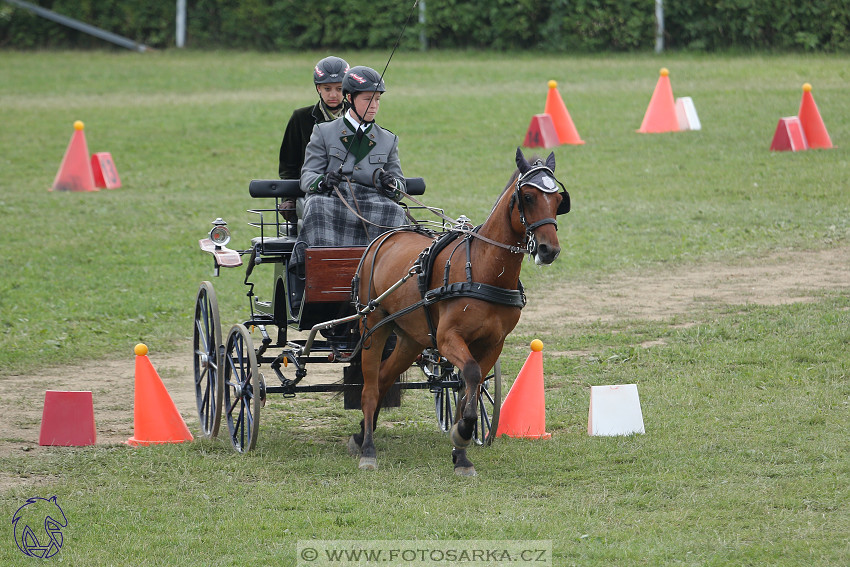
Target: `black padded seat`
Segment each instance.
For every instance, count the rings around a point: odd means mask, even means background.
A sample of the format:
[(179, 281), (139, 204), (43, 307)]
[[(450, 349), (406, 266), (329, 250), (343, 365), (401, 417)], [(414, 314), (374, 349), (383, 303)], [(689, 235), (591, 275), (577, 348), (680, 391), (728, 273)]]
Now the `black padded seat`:
[[(294, 198), (303, 197), (304, 195), (300, 188), (300, 184), (299, 180), (281, 180), (252, 180), (249, 184), (249, 192), (252, 197), (257, 198)], [(406, 178), (407, 194), (420, 196), (424, 194), (426, 187), (424, 179), (420, 177)]]
[(263, 254), (286, 254), (291, 253), (294, 247), (296, 240), (296, 236), (286, 236), (282, 237), (256, 237), (252, 239), (252, 245), (256, 248), (258, 253)]

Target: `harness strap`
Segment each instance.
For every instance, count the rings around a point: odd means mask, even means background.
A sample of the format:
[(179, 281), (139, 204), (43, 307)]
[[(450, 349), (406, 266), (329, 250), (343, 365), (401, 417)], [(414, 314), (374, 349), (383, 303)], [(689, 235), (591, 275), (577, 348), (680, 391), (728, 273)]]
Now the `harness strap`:
[[(421, 300), (385, 317), (364, 332), (354, 352), (358, 351), (370, 336), (379, 328), (388, 323), (406, 315), (420, 308), (427, 307), (443, 300), (464, 297), (469, 297), (489, 302), (521, 308), (525, 307), (527, 300), (522, 283), (518, 282), (518, 290), (510, 290), (486, 284), (471, 282), (458, 282), (430, 290), (429, 290)], [(431, 332), (432, 340), (436, 346), (435, 332), (432, 327)], [(428, 323), (432, 324), (429, 316)]]
[(515, 307), (523, 308), (527, 302), (523, 287), (520, 281), (517, 291), (486, 284), (467, 281), (469, 282), (457, 282), (430, 290), (425, 295), (425, 304), (431, 304), (442, 300), (460, 297), (469, 297), (493, 303)]

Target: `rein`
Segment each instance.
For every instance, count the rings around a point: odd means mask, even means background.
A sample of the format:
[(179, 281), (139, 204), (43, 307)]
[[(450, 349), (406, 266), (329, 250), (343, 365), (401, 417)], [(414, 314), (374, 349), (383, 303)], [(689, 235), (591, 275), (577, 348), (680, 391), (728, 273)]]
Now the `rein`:
[[(450, 218), (436, 208), (426, 205), (403, 190), (399, 190), (403, 197), (428, 210), (446, 222), (455, 225), (452, 229), (490, 244), (518, 254), (529, 254), (531, 250), (528, 245), (524, 247), (508, 245), (486, 237), (477, 233), (463, 224), (458, 224), (457, 220)], [(360, 214), (356, 199), (352, 191), (351, 196), (358, 210), (351, 206), (338, 187), (333, 187), (335, 194), (347, 209), (357, 218), (363, 222), (378, 228), (390, 230), (400, 228), (396, 226), (387, 226), (376, 223), (366, 218)], [(527, 239), (530, 243), (530, 232), (540, 226), (554, 221), (554, 219), (547, 219), (528, 225), (521, 210), (521, 219), (527, 231)], [(351, 185), (351, 180), (346, 175), (345, 180)]]
[[(521, 254), (527, 254), (531, 252), (527, 244), (523, 247), (508, 245), (494, 240), (481, 235), (473, 229), (464, 224), (459, 224), (456, 219), (451, 219), (437, 209), (428, 206), (412, 196), (403, 191), (400, 191), (403, 196), (417, 205), (427, 209), (447, 223), (454, 225), (453, 230), (478, 239), (489, 244), (508, 250), (512, 253)], [(525, 221), (524, 217), (522, 217), (524, 226), (526, 226), (528, 236), (528, 230), (532, 230), (541, 225), (534, 223), (534, 228), (529, 228)]]

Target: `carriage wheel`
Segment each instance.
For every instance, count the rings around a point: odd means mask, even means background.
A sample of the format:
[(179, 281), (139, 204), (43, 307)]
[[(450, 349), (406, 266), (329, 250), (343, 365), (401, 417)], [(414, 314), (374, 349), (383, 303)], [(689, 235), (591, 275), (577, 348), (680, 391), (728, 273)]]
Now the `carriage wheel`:
[(435, 404), (435, 411), (439, 427), (444, 432), (448, 432), (451, 428), (454, 422), (455, 407), (457, 406), (458, 392), (453, 388), (448, 387), (446, 388), (441, 388), (434, 394)]
[[(476, 429), (475, 437), (477, 443), (487, 446), (491, 445), (497, 431), (502, 399), (501, 363), (499, 358), (495, 364), (491, 374), (487, 376), (479, 391), (479, 420)], [(481, 431), (482, 435), (477, 434)]]
[(231, 441), (235, 449), (242, 454), (255, 448), (259, 425), (260, 409), (265, 393), (265, 386), (260, 375), (250, 333), (244, 325), (236, 324), (231, 329), (228, 336), (223, 358), (224, 381), (224, 413), (227, 421)]
[[(479, 387), (479, 398), (478, 419), (473, 435), (473, 439), (476, 444), (490, 446), (496, 433), (501, 405), (501, 367), (500, 360), (497, 360), (492, 371)], [(458, 391), (448, 386), (435, 392), (435, 407), (438, 423), (442, 431), (448, 432), (454, 423), (458, 402)], [(450, 372), (446, 372), (447, 377), (454, 380), (462, 379), (456, 369), (452, 368)]]
[(207, 281), (202, 282), (197, 295), (195, 310), (193, 339), (194, 355), (194, 377), (197, 408), (202, 434), (209, 439), (217, 436), (221, 420), (223, 384), (221, 380), (219, 355), (222, 343), (222, 337), (217, 298), (212, 284)]

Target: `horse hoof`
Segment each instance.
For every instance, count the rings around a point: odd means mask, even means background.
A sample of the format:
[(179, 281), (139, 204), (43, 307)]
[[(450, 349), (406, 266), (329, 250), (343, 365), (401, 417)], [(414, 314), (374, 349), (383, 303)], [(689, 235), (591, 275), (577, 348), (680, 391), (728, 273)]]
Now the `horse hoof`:
[(360, 454), (361, 447), (357, 443), (353, 435), (349, 439), (347, 443), (347, 449), (350, 456), (356, 456)]
[(361, 457), (359, 464), (359, 470), (377, 470), (377, 462), (375, 457)]
[(465, 476), (470, 477), (477, 476), (477, 472), (473, 466), (467, 467), (456, 467), (454, 470), (455, 474), (459, 476)]
[(457, 422), (452, 427), (450, 431), (450, 440), (452, 444), (455, 448), (462, 449), (467, 448), (471, 443), (472, 439), (465, 439), (459, 434)]

